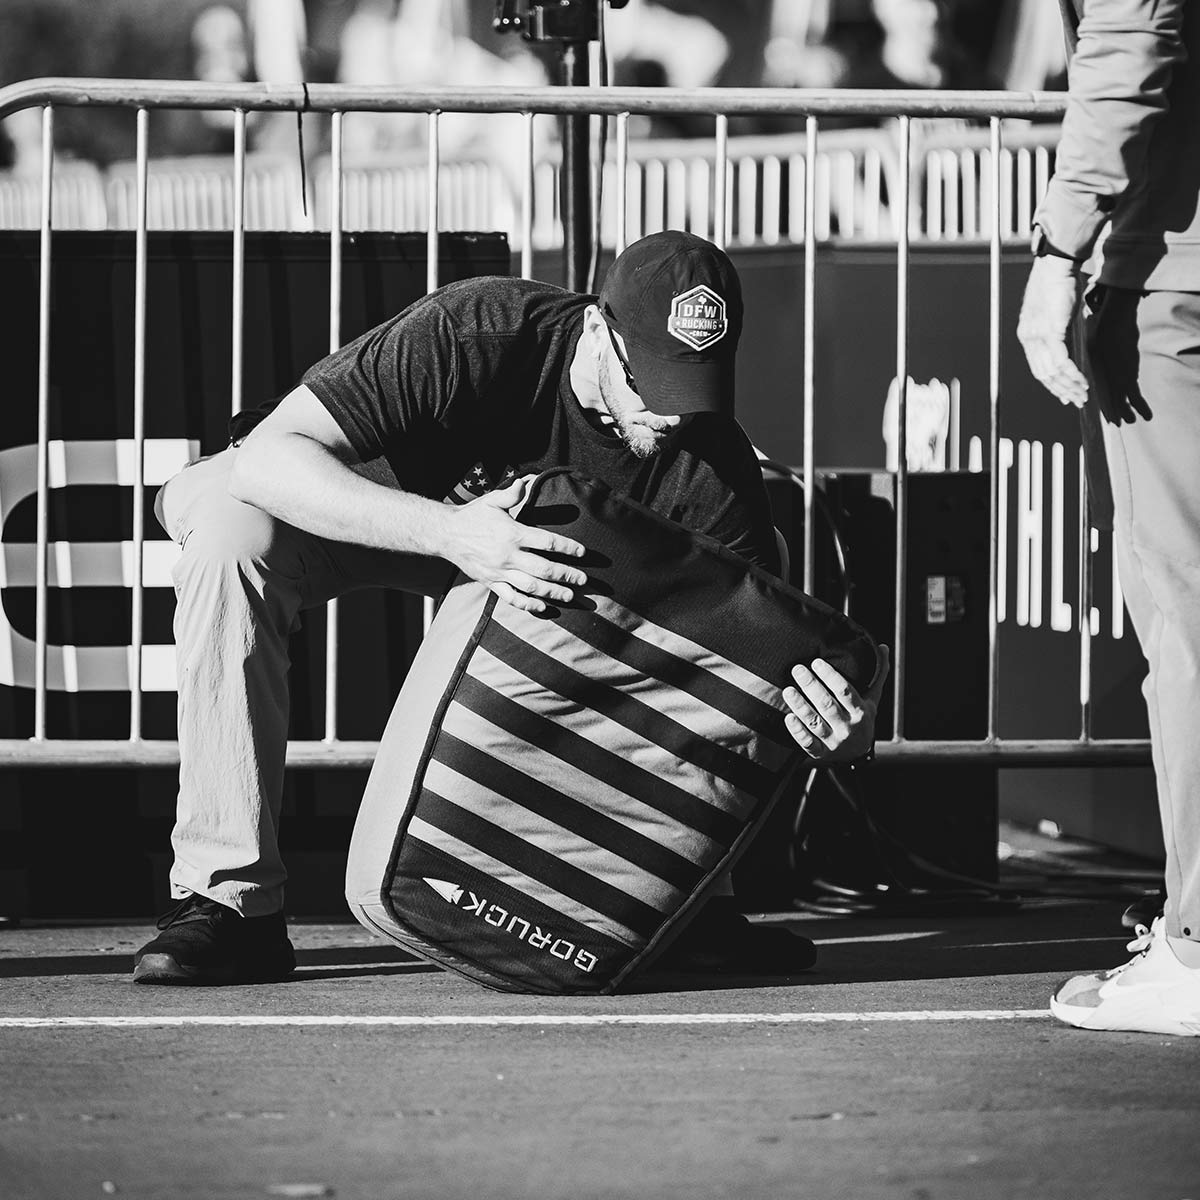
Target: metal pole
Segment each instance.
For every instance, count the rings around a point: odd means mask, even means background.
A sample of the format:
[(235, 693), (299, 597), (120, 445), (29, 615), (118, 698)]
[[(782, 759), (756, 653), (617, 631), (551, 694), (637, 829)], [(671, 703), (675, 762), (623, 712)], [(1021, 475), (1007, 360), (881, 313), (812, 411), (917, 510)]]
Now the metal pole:
[(899, 117), (899, 183), (896, 200), (897, 245), (896, 371), (898, 394), (898, 422), (895, 525), (896, 564), (895, 585), (895, 624), (893, 653), (894, 720), (894, 738), (902, 741), (904, 734), (906, 657), (905, 652), (905, 636), (907, 621), (907, 548), (908, 544), (907, 511), (908, 474), (907, 463), (907, 420), (909, 260), (909, 202), (911, 181), (910, 142), (910, 118)]
[(628, 246), (628, 129), (629, 113), (619, 113), (616, 119), (616, 188), (617, 194), (615, 254), (620, 254)]
[(440, 203), (439, 186), (440, 156), (440, 112), (434, 111), (428, 114), (427, 161), (427, 273), (426, 284), (427, 292), (433, 292), (439, 285), (439, 239)]
[[(564, 268), (567, 289), (579, 292), (585, 286), (590, 267), (592, 230), (589, 143), (590, 115), (571, 113), (561, 119), (562, 165), (560, 189), (564, 246)], [(560, 83), (568, 87), (579, 87), (588, 83), (588, 66), (587, 43), (563, 42)]]
[[(427, 160), (428, 186), (427, 257), (427, 269), (426, 286), (427, 292), (433, 292), (439, 285), (439, 198), (440, 142), (439, 112), (433, 111), (428, 114)], [(436, 613), (435, 598), (426, 596), (423, 603), (423, 628), (427, 632)]]
[[(343, 113), (335, 112), (331, 118), (330, 233), (329, 352), (334, 352), (341, 347), (342, 288), (343, 156)], [(338, 663), (339, 661), (338, 602), (335, 597), (326, 605), (325, 704), (325, 742), (337, 741)]]
[(815, 426), (815, 307), (816, 285), (815, 181), (818, 127), (816, 118), (810, 115), (806, 121), (805, 181), (804, 202), (804, 297), (803, 344), (803, 589), (811, 595), (815, 587), (815, 532), (814, 528), (815, 464), (814, 430)]
[(133, 557), (130, 681), (131, 702), (130, 715), (130, 741), (141, 739), (143, 694), (144, 588), (143, 574), (145, 546), (144, 511), (145, 481), (145, 408), (148, 223), (147, 205), (148, 191), (148, 110), (142, 108), (137, 111), (136, 136), (137, 211), (135, 241), (135, 328), (133, 402), (134, 472), (132, 523)]
[(998, 597), (999, 575), (999, 433), (1001, 302), (1001, 244), (998, 178), (1001, 149), (1000, 121), (992, 119), (990, 129), (990, 157), (993, 183), (990, 214), (989, 239), (989, 408), (990, 479), (989, 534), (988, 696), (987, 735), (989, 739), (996, 737), (999, 687)]
[(728, 119), (724, 114), (718, 114), (715, 121), (715, 147), (713, 243), (724, 250), (727, 244), (728, 206)]
[(0, 119), (28, 106), (47, 105), (91, 107), (104, 105), (188, 110), (222, 108), (251, 111), (330, 112), (498, 112), (531, 111), (554, 114), (615, 115), (623, 111), (647, 115), (717, 113), (735, 116), (791, 116), (808, 114), (870, 117), (967, 118), (1002, 118), (1061, 117), (1067, 104), (1063, 92), (989, 91), (970, 93), (892, 89), (684, 88), (636, 87), (559, 87), (465, 86), (448, 87), (326, 84), (290, 85), (268, 84), (207, 84), (186, 80), (130, 80), (71, 77), (31, 79), (0, 88)]
[(532, 278), (533, 268), (533, 224), (535, 157), (534, 115), (531, 111), (524, 114), (525, 142), (525, 169), (522, 182), (521, 227), (521, 274), (523, 278)]
[(246, 141), (246, 110), (238, 109), (235, 113), (234, 141), (233, 230), (232, 269), (233, 274), (232, 321), (231, 409), (235, 415), (242, 410), (245, 261), (245, 177)]
[(1078, 593), (1080, 656), (1079, 690), (1080, 712), (1080, 739), (1085, 741), (1091, 738), (1092, 728), (1091, 673), (1092, 639), (1091, 619), (1094, 587), (1094, 568), (1092, 548), (1092, 530), (1090, 516), (1090, 503), (1084, 451), (1081, 446), (1079, 454), (1079, 587)]
[(38, 383), (36, 549), (35, 586), (35, 698), (34, 739), (44, 741), (46, 734), (47, 676), (48, 535), (49, 362), (51, 302), (51, 253), (54, 115), (52, 105), (43, 109), (40, 238)]

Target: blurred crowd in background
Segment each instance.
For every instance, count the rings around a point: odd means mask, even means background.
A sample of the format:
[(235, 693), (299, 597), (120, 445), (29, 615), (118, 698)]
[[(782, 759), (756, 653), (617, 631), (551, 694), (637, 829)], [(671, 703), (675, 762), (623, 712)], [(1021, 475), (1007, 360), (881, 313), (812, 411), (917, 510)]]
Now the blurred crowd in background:
[[(0, 85), (40, 76), (192, 79), (237, 82), (535, 86), (554, 82), (555, 48), (493, 31), (493, 0), (5, 0), (0, 7)], [(620, 85), (691, 87), (734, 86), (849, 88), (1054, 89), (1066, 81), (1058, 7), (1046, 0), (630, 0), (626, 7), (606, 11), (605, 40), (611, 82)], [(56, 147), (61, 154), (104, 165), (134, 156), (134, 131), (128, 112), (64, 108), (55, 123)], [(150, 150), (156, 157), (225, 152), (232, 147), (232, 113), (175, 111), (153, 113)], [(346, 119), (345, 148), (349, 155), (395, 153), (424, 142), (425, 123), (419, 114), (355, 115)], [(0, 167), (34, 170), (40, 160), (39, 114), (31, 109), (0, 123)], [(250, 149), (265, 152), (296, 147), (294, 115), (251, 113), (246, 132)], [(663, 117), (638, 121), (636, 136), (711, 136), (711, 120)], [(480, 122), (461, 117), (442, 133), (444, 155), (470, 154), (473, 140), (489, 137)], [(797, 127), (797, 121), (746, 119), (730, 124), (734, 134), (777, 132)]]

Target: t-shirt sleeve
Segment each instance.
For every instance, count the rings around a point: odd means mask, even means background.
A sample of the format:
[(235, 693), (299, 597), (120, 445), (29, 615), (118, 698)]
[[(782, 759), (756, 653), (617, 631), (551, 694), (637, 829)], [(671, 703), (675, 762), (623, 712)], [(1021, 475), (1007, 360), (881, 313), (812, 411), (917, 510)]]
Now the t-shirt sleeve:
[(320, 399), (363, 461), (383, 456), (397, 439), (426, 424), (445, 422), (464, 380), (459, 341), (453, 323), (441, 305), (429, 300), (415, 304), (393, 319), (378, 326), (318, 362), (305, 373), (302, 382)]

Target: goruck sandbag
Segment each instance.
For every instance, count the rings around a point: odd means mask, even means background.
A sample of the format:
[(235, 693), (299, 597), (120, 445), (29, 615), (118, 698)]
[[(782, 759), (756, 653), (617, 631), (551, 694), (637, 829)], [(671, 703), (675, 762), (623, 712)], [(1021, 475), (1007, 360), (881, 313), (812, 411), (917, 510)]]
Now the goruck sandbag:
[(730, 865), (805, 757), (786, 732), (782, 695), (793, 665), (821, 655), (864, 692), (875, 675), (878, 652), (869, 636), (845, 617), (741, 559), (710, 538), (694, 534), (599, 484), (560, 469), (537, 477), (518, 519), (563, 533), (587, 547), (588, 585), (573, 603), (536, 616), (498, 600), (486, 587), (461, 578), (447, 595), (412, 665), (382, 738), (352, 838), (347, 877), (347, 900), (360, 922), (418, 955), (495, 989), (544, 993), (612, 993), (677, 934), (711, 883)]

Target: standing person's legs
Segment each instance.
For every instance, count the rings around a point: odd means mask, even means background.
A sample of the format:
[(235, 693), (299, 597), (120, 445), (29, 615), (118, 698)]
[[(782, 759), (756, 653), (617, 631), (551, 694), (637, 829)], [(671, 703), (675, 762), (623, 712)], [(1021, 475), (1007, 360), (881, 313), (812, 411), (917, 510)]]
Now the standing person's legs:
[[(174, 571), (180, 777), (170, 888), (175, 898), (199, 897), (252, 919), (280, 913), (286, 874), (278, 849), (277, 835), (288, 729), (288, 640), (302, 610), (361, 586), (379, 585), (435, 595), (448, 584), (452, 569), (445, 561), (334, 544), (296, 529), (228, 495), (228, 477), (237, 450), (233, 448), (187, 467), (164, 486), (155, 505), (160, 521), (182, 549)], [(211, 903), (199, 907), (224, 919)]]
[[(1101, 325), (1107, 347), (1098, 365), (1117, 386), (1137, 386), (1153, 417), (1115, 426), (1105, 422), (1105, 439), (1114, 491), (1116, 544), (1122, 589), (1149, 668), (1144, 684), (1166, 854), (1166, 929), (1169, 936), (1200, 940), (1200, 742), (1196, 735), (1196, 715), (1200, 710), (1200, 322), (1200, 295), (1158, 292), (1144, 295), (1113, 289), (1105, 304), (1109, 311)], [(1110, 355), (1137, 368), (1135, 381), (1108, 368)]]
[(1089, 385), (1105, 411), (1140, 410), (1133, 421), (1103, 426), (1115, 508), (1114, 537), (1122, 588), (1149, 670), (1142, 688), (1147, 704), (1157, 791), (1166, 852), (1166, 903), (1163, 918), (1129, 947), (1141, 951), (1132, 961), (1105, 974), (1075, 977), (1060, 988), (1050, 1006), (1058, 1017), (1082, 1027), (1200, 1035), (1200, 746), (1195, 717), (1200, 708), (1200, 450), (1200, 294), (1139, 293), (1109, 288), (1089, 320)]

